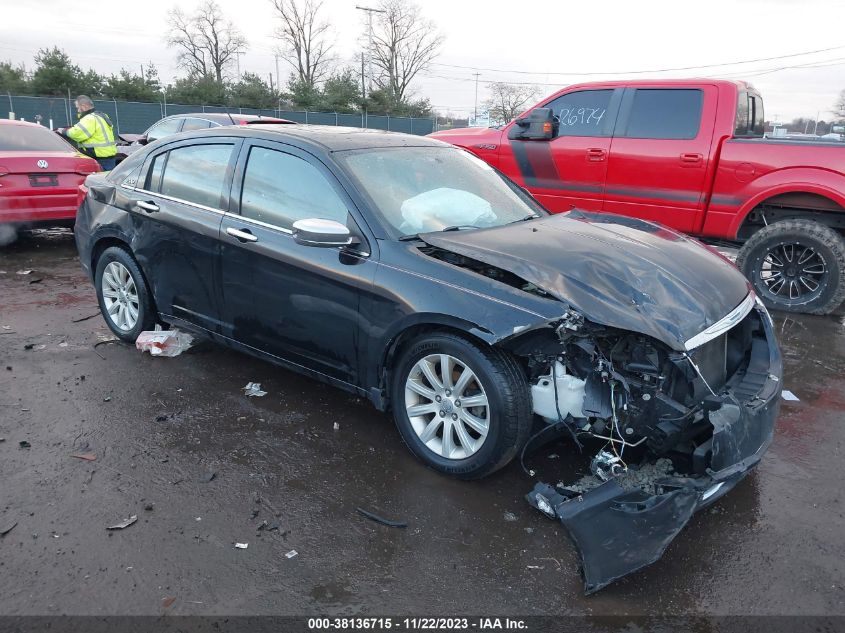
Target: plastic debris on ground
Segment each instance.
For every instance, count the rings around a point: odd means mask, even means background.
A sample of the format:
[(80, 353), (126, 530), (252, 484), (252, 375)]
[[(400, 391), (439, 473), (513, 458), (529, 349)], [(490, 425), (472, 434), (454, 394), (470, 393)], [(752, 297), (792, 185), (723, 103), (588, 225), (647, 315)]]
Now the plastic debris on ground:
[(363, 516), (371, 520), (389, 527), (400, 528), (406, 528), (407, 524), (406, 522), (387, 519), (357, 506), (356, 511)]
[(266, 395), (268, 392), (261, 390), (261, 383), (249, 382), (243, 389), (245, 395), (249, 397), (260, 397)]
[(14, 521), (1, 527), (0, 528), (0, 537), (4, 536), (13, 530), (17, 525), (17, 521)]
[(72, 454), (71, 457), (82, 460), (91, 462), (96, 460), (96, 455), (92, 453), (83, 453), (79, 454)]
[(155, 356), (170, 357), (175, 357), (191, 347), (193, 340), (193, 335), (174, 329), (168, 330), (144, 331), (140, 333), (136, 341), (136, 348), (142, 351), (149, 351), (151, 355)]
[(800, 401), (798, 397), (792, 392), (788, 390), (783, 390), (782, 393), (782, 399), (785, 401)]
[(291, 550), (285, 554), (286, 558), (291, 559), (297, 556), (298, 554), (299, 553), (295, 550)]
[(108, 530), (121, 530), (134, 524), (137, 520), (137, 515), (133, 515), (128, 518), (114, 525), (107, 527)]
[(240, 543), (236, 542), (235, 544), (235, 548), (240, 549), (247, 549), (248, 547), (248, 543)]
[(22, 275), (28, 275), (32, 273), (34, 271), (30, 270), (20, 270), (15, 274)]

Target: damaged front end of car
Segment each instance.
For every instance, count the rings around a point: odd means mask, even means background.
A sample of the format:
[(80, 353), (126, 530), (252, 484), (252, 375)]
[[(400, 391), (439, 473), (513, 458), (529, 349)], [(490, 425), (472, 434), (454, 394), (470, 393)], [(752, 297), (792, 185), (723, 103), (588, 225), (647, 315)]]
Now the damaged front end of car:
[(596, 324), (570, 308), (560, 320), (511, 339), (503, 344), (528, 362), (534, 410), (549, 426), (571, 434), (577, 442), (588, 437), (599, 441), (602, 447), (591, 462), (591, 472), (578, 481), (565, 484), (538, 483), (526, 497), (531, 505), (566, 527), (580, 553), (586, 593), (592, 593), (626, 575), (655, 562), (696, 511), (724, 495), (756, 465), (771, 442), (780, 399), (782, 363), (767, 311), (751, 292), (742, 303), (720, 321), (688, 340), (680, 351), (644, 334)]
[(599, 447), (587, 474), (578, 481), (554, 485), (539, 482), (526, 497), (531, 505), (565, 525), (580, 552), (586, 592), (592, 592), (657, 560), (695, 512), (728, 492), (761, 458), (771, 442), (780, 402), (782, 363), (769, 314), (739, 271), (729, 262), (693, 240), (658, 225), (629, 218), (575, 211), (565, 214), (493, 229), (424, 235), (426, 254), (536, 297), (558, 303), (559, 316), (519, 328), (494, 342), (522, 360), (530, 385), (534, 411), (545, 423), (535, 440), (568, 434), (579, 444)]

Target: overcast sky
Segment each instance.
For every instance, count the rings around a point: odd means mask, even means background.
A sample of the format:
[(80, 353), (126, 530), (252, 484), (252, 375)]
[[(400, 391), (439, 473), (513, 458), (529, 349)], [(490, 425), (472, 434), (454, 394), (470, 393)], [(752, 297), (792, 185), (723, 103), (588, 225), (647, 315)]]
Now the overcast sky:
[[(539, 83), (545, 95), (571, 83), (612, 78), (728, 77), (749, 79), (764, 95), (767, 118), (787, 121), (798, 116), (829, 118), (836, 96), (845, 86), (845, 3), (841, 0), (639, 0), (493, 2), (458, 0), (419, 0), (425, 14), (435, 22), (446, 38), (436, 64), (414, 82), (415, 95), (428, 97), (438, 111), (465, 115), (472, 112), (475, 96), (474, 72), (480, 72), (479, 103), (487, 96), (486, 81), (512, 81)], [(164, 44), (167, 10), (176, 3), (164, 0), (133, 1), (109, 0), (16, 2), (1, 0), (0, 58), (33, 67), (32, 58), (39, 48), (56, 45), (64, 49), (80, 66), (108, 74), (125, 67), (139, 72), (141, 63), (154, 62), (165, 84), (180, 72), (175, 65), (175, 52)], [(257, 72), (266, 78), (275, 71), (273, 30), (275, 22), (271, 0), (219, 0), (224, 11), (246, 35), (251, 47), (241, 58), (241, 71)], [(335, 51), (342, 63), (352, 63), (359, 51), (365, 24), (362, 13), (354, 8), (365, 0), (324, 0), (325, 17), (334, 25)], [(660, 69), (705, 66), (713, 67), (664, 72)], [(187, 12), (197, 3), (188, 1), (179, 3)], [(288, 71), (281, 62), (283, 82)], [(627, 71), (648, 71), (634, 75)]]

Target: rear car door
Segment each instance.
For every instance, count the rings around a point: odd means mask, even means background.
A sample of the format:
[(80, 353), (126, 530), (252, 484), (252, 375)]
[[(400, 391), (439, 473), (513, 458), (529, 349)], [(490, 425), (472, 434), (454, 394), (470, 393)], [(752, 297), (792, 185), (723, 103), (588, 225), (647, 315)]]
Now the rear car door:
[[(221, 231), (221, 291), (225, 334), (245, 345), (343, 382), (358, 384), (358, 343), (361, 327), (359, 305), (362, 291), (371, 287), (376, 265), (371, 258), (369, 244), (376, 244), (361, 232), (352, 201), (326, 166), (312, 155), (284, 144), (255, 140), (243, 148), (238, 164), (230, 211), (224, 219)], [(307, 218), (326, 218), (346, 224), (362, 242), (353, 248), (320, 248), (296, 243), (292, 235), (292, 222)]]
[(717, 90), (715, 86), (702, 85), (687, 88), (641, 87), (626, 89), (610, 150), (605, 191), (604, 211), (656, 221), (685, 232), (693, 232), (699, 225), (705, 202), (706, 176), (710, 171), (710, 160), (717, 101)]
[(143, 218), (136, 224), (137, 240), (132, 248), (148, 276), (159, 311), (211, 331), (219, 332), (217, 313), (216, 289), (217, 272), (215, 268), (219, 249), (220, 226), (224, 211), (228, 204), (228, 192), (240, 139), (205, 137), (169, 144), (148, 157), (142, 186), (135, 189), (134, 212)]
[(561, 212), (576, 208), (601, 211), (613, 128), (622, 94), (622, 88), (599, 89), (579, 90), (563, 94), (540, 107), (550, 108), (559, 119), (559, 129), (556, 137), (550, 141), (524, 140), (511, 139), (501, 150), (501, 169), (522, 184), (551, 212)]

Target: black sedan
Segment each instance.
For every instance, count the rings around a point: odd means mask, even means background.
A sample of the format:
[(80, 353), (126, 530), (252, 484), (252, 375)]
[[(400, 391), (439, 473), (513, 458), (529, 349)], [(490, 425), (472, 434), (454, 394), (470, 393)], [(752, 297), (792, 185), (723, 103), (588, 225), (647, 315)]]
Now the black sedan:
[(93, 280), (106, 323), (117, 336), (129, 342), (158, 323), (183, 328), (369, 399), (379, 410), (390, 410), (409, 449), (432, 468), (463, 478), (481, 477), (506, 465), (536, 436), (564, 434), (595, 452), (590, 474), (569, 488), (538, 483), (528, 502), (567, 526), (582, 552), (588, 591), (657, 559), (694, 512), (728, 491), (760, 460), (771, 440), (780, 397), (781, 360), (767, 312), (733, 264), (696, 241), (647, 221), (574, 211), (553, 217), (517, 186), (467, 152), (428, 138), (331, 127), (253, 125), (179, 134), (146, 146), (108, 174), (90, 176), (75, 228), (81, 261)]

